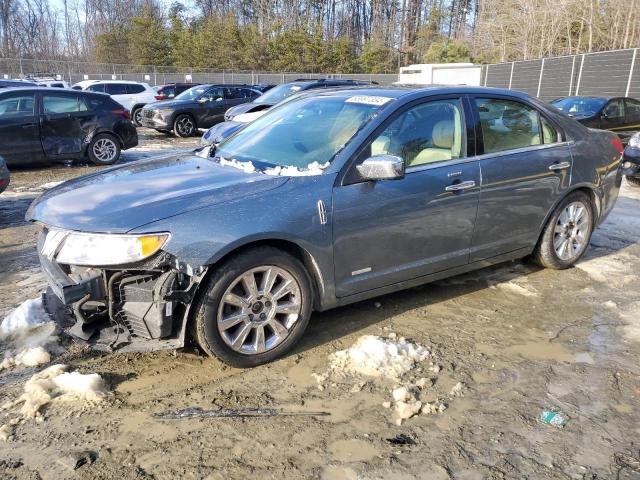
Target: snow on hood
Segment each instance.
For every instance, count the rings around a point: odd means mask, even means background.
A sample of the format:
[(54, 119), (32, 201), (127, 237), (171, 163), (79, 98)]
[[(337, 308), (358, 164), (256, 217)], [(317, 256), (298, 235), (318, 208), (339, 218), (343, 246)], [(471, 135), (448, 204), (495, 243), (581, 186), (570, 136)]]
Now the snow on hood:
[(258, 118), (264, 115), (269, 110), (261, 110), (257, 111), (244, 113), (239, 114), (233, 117), (233, 122), (245, 123), (249, 123)]
[[(252, 162), (242, 162), (235, 159), (229, 160), (219, 156), (219, 163), (223, 166), (228, 166), (242, 170), (246, 173), (262, 173), (271, 176), (281, 176), (285, 177), (300, 176), (308, 176), (321, 175), (326, 168), (331, 164), (329, 162), (321, 164), (315, 161), (311, 163), (305, 168), (300, 168), (293, 166), (280, 166), (270, 167), (263, 170), (259, 170), (254, 166)], [(207, 151), (207, 155), (210, 149), (210, 147)]]

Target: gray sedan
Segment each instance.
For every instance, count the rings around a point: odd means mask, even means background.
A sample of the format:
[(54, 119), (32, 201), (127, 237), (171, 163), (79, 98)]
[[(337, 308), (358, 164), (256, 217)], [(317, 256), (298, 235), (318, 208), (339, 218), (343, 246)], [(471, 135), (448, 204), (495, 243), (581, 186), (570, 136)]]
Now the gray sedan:
[(38, 244), (41, 263), (50, 285), (47, 308), (68, 304), (77, 322), (70, 332), (101, 348), (129, 350), (182, 347), (189, 331), (204, 351), (234, 366), (247, 367), (271, 361), (291, 349), (304, 333), (313, 310), (324, 310), (529, 255), (546, 268), (563, 269), (570, 267), (586, 252), (592, 231), (610, 213), (620, 190), (622, 145), (611, 132), (591, 130), (525, 94), (485, 88), (449, 87), (418, 89), (353, 89), (320, 93), (278, 106), (220, 144), (217, 148), (112, 168), (68, 182), (48, 191), (31, 205), (26, 218), (43, 225)]

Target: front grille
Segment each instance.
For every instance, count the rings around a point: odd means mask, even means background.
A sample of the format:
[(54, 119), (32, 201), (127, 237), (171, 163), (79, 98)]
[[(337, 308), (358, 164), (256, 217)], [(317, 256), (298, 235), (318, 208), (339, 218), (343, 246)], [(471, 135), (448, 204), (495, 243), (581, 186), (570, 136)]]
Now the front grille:
[(153, 118), (155, 111), (148, 109), (144, 109), (143, 112), (143, 116), (146, 118)]

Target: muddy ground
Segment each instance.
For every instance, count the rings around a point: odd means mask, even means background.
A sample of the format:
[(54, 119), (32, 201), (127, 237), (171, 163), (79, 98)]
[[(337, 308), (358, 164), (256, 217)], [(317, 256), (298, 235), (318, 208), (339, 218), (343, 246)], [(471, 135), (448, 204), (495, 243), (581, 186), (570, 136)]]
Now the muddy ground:
[[(27, 422), (18, 426), (11, 441), (0, 443), (0, 478), (159, 479), (311, 478), (330, 479), (640, 479), (640, 295), (637, 272), (640, 267), (640, 189), (625, 184), (613, 214), (594, 234), (589, 252), (576, 268), (561, 272), (541, 269), (526, 262), (514, 262), (313, 316), (305, 338), (293, 353), (274, 363), (246, 371), (230, 368), (191, 349), (143, 354), (107, 354), (92, 352), (72, 343), (56, 361), (84, 372), (97, 372), (105, 378), (114, 394), (98, 406), (55, 404), (45, 410), (43, 423)], [(442, 399), (448, 406), (444, 413), (411, 418), (398, 427), (389, 411), (381, 406), (393, 384), (348, 377), (320, 390), (311, 374), (327, 370), (329, 353), (348, 347), (363, 334), (389, 335), (390, 331), (430, 348), (430, 361), (442, 367), (425, 396)], [(10, 191), (0, 196), (0, 318), (25, 299), (36, 297), (45, 285), (37, 265), (34, 228), (24, 223), (23, 216), (32, 198), (51, 183), (96, 170), (86, 166), (14, 172)], [(184, 407), (220, 408), (263, 407), (306, 412), (329, 412), (328, 416), (294, 416), (265, 418), (156, 420), (153, 415)], [(124, 154), (129, 162), (158, 151), (195, 145), (195, 140), (177, 141), (141, 129), (141, 146)], [(0, 374), (0, 404), (17, 397), (35, 368), (18, 368)], [(96, 453), (96, 461), (73, 471), (57, 460), (80, 449)], [(536, 421), (541, 409), (558, 409), (569, 419), (562, 430)], [(410, 437), (416, 445), (394, 445), (386, 440), (402, 433)], [(465, 384), (460, 397), (448, 393), (458, 381)], [(12, 414), (0, 412), (0, 424)]]

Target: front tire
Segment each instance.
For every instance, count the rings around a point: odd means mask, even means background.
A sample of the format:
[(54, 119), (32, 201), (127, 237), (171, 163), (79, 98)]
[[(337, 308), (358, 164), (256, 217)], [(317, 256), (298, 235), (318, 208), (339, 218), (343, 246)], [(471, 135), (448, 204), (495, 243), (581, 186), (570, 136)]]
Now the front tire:
[(640, 178), (628, 176), (625, 176), (626, 179), (629, 184), (635, 186), (640, 186)]
[(289, 351), (301, 338), (308, 324), (312, 308), (312, 292), (310, 279), (302, 263), (294, 257), (274, 247), (259, 247), (233, 257), (218, 268), (202, 287), (202, 292), (196, 300), (192, 328), (196, 341), (205, 352), (234, 367), (244, 368), (257, 366), (274, 360)]
[(194, 135), (197, 129), (195, 121), (191, 115), (186, 114), (182, 114), (177, 117), (174, 122), (174, 132), (176, 136), (183, 137), (190, 137)]
[(594, 214), (589, 196), (582, 192), (575, 192), (568, 195), (557, 207), (544, 229), (538, 244), (534, 252), (534, 260), (543, 267), (555, 269), (565, 269), (571, 267), (585, 252), (589, 244), (594, 225)]
[(121, 151), (120, 143), (115, 137), (109, 134), (99, 134), (93, 138), (88, 148), (88, 155), (90, 160), (97, 165), (111, 165), (118, 161)]

